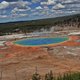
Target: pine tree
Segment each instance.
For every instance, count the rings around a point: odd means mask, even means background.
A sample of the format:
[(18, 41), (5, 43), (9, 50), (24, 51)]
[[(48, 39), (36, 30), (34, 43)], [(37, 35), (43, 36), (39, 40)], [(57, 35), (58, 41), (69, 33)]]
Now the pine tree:
[(39, 74), (38, 73), (35, 73), (34, 75), (33, 73), (32, 80), (41, 80), (41, 78)]
[(36, 68), (36, 72), (33, 74), (32, 79), (33, 80), (41, 80), (41, 76), (38, 74), (37, 67)]
[(49, 73), (45, 75), (45, 80), (54, 80), (53, 74), (51, 70)]

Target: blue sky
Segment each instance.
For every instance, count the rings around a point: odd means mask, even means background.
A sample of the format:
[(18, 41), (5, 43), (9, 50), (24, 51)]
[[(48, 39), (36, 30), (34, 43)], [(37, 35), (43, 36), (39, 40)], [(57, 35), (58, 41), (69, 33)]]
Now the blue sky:
[(36, 19), (49, 18), (61, 16), (75, 14), (80, 13), (80, 0), (0, 0), (0, 23), (8, 22), (17, 21), (34, 20)]

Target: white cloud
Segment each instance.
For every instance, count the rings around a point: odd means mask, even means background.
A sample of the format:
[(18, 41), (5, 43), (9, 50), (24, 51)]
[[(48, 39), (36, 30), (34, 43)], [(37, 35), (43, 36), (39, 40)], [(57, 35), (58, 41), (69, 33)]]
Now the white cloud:
[(28, 14), (19, 14), (19, 17), (23, 17), (28, 16)]
[(78, 2), (80, 0), (63, 0), (62, 3), (67, 3), (65, 4), (69, 3)]
[(41, 5), (46, 5), (48, 3), (46, 2), (41, 2)]
[(73, 14), (78, 12), (72, 10), (70, 11), (66, 11), (62, 13), (66, 14)]
[(9, 2), (10, 5), (14, 5), (18, 3), (16, 2)]
[(48, 0), (47, 4), (48, 2), (48, 6), (49, 5), (55, 4), (55, 1), (53, 0)]
[(14, 13), (16, 14), (12, 14), (11, 13), (10, 18), (14, 18), (25, 17), (29, 15), (25, 13), (19, 13), (21, 14)]
[(11, 13), (10, 18), (17, 18), (19, 15), (16, 13), (12, 14)]
[(25, 7), (32, 4), (31, 3), (27, 1), (17, 1), (15, 2), (9, 2), (11, 6), (15, 6), (19, 8), (23, 9), (27, 8)]
[(40, 2), (40, 0), (32, 0), (33, 4), (34, 3)]
[(20, 8), (25, 8), (28, 3), (27, 1), (27, 3), (23, 1), (18, 1), (18, 3), (17, 3)]
[(31, 11), (30, 9), (31, 13), (36, 11), (36, 9), (31, 9)]
[(5, 1), (2, 1), (0, 4), (0, 9), (4, 9), (8, 7), (9, 5), (9, 3)]
[(49, 10), (49, 7), (47, 6), (42, 7), (45, 9), (43, 10)]
[(44, 9), (40, 6), (39, 6), (34, 9), (39, 10)]
[(32, 16), (39, 15), (39, 12), (35, 12), (30, 15)]
[(39, 12), (34, 12), (29, 16), (40, 16), (49, 14), (45, 11), (43, 10)]
[(41, 5), (53, 5), (57, 3), (53, 0), (48, 0), (47, 2), (45, 1), (46, 2), (41, 2)]
[(78, 3), (74, 4), (68, 4), (67, 8), (68, 7), (69, 8), (70, 6), (70, 10), (71, 9), (76, 7), (77, 8), (75, 9), (80, 8), (80, 4), (76, 4)]
[(46, 13), (46, 11), (42, 11), (41, 14), (45, 15)]
[(62, 10), (58, 10), (54, 12), (57, 14), (62, 14), (64, 12)]
[(15, 4), (26, 5), (31, 5), (31, 3), (27, 1), (18, 1), (14, 2), (8, 2), (12, 5), (13, 4), (14, 5)]
[(31, 10), (31, 8), (27, 6), (26, 5), (26, 9), (22, 8), (24, 9), (21, 9), (17, 7), (16, 7), (10, 12), (13, 13), (20, 12), (24, 12), (30, 10)]
[(60, 3), (59, 3), (57, 4), (54, 6), (53, 5), (53, 9), (61, 9), (66, 7)]
[(7, 18), (9, 16), (5, 15), (0, 15), (0, 18)]
[(16, 13), (18, 10), (18, 8), (16, 7), (10, 12), (12, 13)]

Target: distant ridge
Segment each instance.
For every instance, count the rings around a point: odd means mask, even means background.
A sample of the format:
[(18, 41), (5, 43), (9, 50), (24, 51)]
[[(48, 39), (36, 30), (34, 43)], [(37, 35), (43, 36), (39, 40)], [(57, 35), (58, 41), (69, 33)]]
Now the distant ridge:
[(25, 21), (9, 22), (7, 23), (0, 23), (0, 32), (5, 32), (6, 31), (7, 32), (11, 30), (11, 31), (18, 28), (20, 29), (24, 29), (22, 28), (27, 29), (35, 28), (33, 29), (38, 28), (40, 27), (38, 26), (42, 27), (47, 26), (51, 26), (56, 25), (62, 23), (69, 23), (70, 21), (75, 22), (77, 19), (80, 23), (80, 14), (75, 14), (73, 15), (65, 16), (53, 18), (41, 19), (37, 20)]

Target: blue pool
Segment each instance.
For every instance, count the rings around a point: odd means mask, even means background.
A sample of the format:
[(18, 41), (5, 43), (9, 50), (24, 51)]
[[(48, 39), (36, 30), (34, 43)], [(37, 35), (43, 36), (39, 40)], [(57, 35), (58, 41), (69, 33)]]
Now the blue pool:
[(64, 38), (59, 37), (55, 38), (33, 38), (22, 40), (20, 40), (13, 43), (26, 46), (44, 46), (42, 45), (46, 46), (44, 45), (54, 44), (66, 41), (68, 40), (68, 38)]

